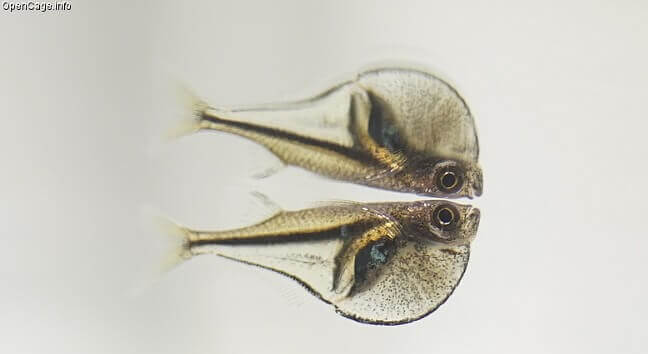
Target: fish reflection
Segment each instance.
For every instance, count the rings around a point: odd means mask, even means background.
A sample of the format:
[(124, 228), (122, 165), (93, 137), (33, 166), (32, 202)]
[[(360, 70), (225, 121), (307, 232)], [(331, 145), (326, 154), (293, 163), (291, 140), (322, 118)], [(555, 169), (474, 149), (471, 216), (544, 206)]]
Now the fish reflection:
[(203, 231), (177, 226), (177, 232), (183, 238), (178, 254), (181, 260), (204, 254), (213, 254), (276, 271), (299, 282), (323, 301), (334, 306), (337, 312), (346, 317), (372, 324), (401, 324), (416, 320), (432, 312), (448, 298), (458, 284), (466, 268), (470, 252), (470, 244), (476, 234), (480, 216), (479, 210), (470, 206), (439, 200), (427, 200), (411, 202), (372, 203), (365, 204), (349, 202), (335, 203), (297, 211), (278, 211), (272, 216), (252, 226), (227, 231)]
[(192, 103), (193, 116), (189, 131), (215, 130), (239, 135), (263, 145), (285, 164), (297, 166), (331, 178), (384, 189), (446, 198), (473, 197), (482, 194), (482, 173), (478, 163), (479, 146), (472, 116), (464, 101), (450, 85), (432, 75), (418, 70), (397, 68), (385, 68), (360, 73), (355, 79), (340, 84), (313, 98), (297, 102), (254, 107), (218, 108), (196, 99)]

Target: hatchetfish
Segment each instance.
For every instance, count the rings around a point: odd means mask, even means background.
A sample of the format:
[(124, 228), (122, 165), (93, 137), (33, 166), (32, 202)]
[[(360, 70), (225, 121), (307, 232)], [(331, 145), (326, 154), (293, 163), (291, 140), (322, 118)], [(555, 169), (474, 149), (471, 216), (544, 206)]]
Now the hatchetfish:
[(461, 280), (469, 259), (471, 241), (475, 238), (480, 218), (479, 210), (471, 206), (440, 200), (422, 200), (424, 201), (372, 203), (340, 202), (297, 211), (285, 211), (280, 209), (272, 216), (251, 226), (226, 231), (213, 231), (197, 230), (174, 224), (175, 230), (182, 240), (176, 254), (179, 261), (203, 254), (213, 254), (271, 270), (296, 280), (321, 300), (334, 306), (339, 314), (357, 321), (373, 324), (393, 325), (407, 323), (424, 317), (444, 303)]
[(340, 84), (312, 98), (296, 102), (234, 108), (214, 107), (198, 99), (191, 101), (192, 119), (187, 129), (191, 132), (213, 130), (235, 134), (260, 144), (277, 156), (286, 165), (293, 165), (333, 179), (390, 190), (444, 198), (472, 197), (482, 195), (482, 170), (478, 164), (479, 146), (473, 118), (465, 102), (450, 85), (431, 74), (419, 70), (399, 68), (383, 68), (358, 74), (354, 79)]

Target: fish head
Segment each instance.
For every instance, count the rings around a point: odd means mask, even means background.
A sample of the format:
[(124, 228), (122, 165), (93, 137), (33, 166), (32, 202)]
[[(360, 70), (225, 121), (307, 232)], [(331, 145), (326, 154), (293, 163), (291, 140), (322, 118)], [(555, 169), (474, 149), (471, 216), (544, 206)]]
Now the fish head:
[(416, 222), (422, 222), (417, 229), (423, 231), (416, 233), (426, 239), (433, 242), (445, 244), (451, 246), (457, 246), (469, 244), (475, 237), (478, 229), (480, 218), (480, 213), (479, 209), (473, 206), (438, 200), (432, 200), (423, 202), (425, 212), (420, 214), (422, 220)]
[(481, 196), (483, 189), (483, 177), (481, 167), (476, 163), (447, 159), (419, 164), (419, 167), (414, 167), (413, 189), (420, 191), (420, 194), (430, 196), (444, 198), (457, 198), (466, 197), (471, 199), (475, 197)]

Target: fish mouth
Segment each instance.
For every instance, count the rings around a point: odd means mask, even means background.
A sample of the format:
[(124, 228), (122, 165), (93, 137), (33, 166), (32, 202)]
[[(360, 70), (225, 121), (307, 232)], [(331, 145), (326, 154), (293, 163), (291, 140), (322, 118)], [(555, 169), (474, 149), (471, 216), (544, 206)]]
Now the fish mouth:
[(465, 181), (464, 185), (462, 189), (457, 195), (459, 197), (466, 197), (470, 199), (481, 196), (483, 192), (483, 175), (480, 167), (477, 165), (468, 169), (465, 175)]
[(478, 197), (482, 195), (483, 189), (483, 177), (482, 173), (480, 169), (476, 169), (478, 170), (473, 171), (472, 177), (472, 195)]
[(466, 229), (469, 240), (472, 241), (476, 236), (480, 220), (481, 214), (480, 210), (475, 207), (471, 207), (466, 216)]

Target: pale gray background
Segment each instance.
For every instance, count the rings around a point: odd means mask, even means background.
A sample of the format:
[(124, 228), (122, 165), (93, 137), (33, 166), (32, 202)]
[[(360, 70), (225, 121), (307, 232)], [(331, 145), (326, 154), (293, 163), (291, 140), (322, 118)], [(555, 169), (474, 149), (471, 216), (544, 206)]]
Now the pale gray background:
[[(1, 54), (0, 62), (0, 353), (644, 353), (648, 351), (646, 260), (646, 102), (648, 98), (648, 2), (638, 1), (432, 1), (410, 2), (333, 1), (181, 2), (174, 1), (116, 2), (74, 1), (69, 13), (0, 13)], [(485, 179), (485, 196), (474, 202), (482, 208), (482, 221), (466, 276), (453, 296), (434, 314), (410, 325), (378, 328), (346, 320), (284, 277), (214, 257), (197, 258), (160, 277), (155, 271), (164, 254), (166, 237), (151, 225), (149, 214), (162, 213), (192, 225), (220, 228), (241, 225), (264, 214), (247, 192), (260, 189), (285, 208), (299, 208), (321, 199), (408, 200), (416, 197), (327, 181), (292, 167), (267, 180), (253, 180), (250, 175), (273, 165), (274, 157), (255, 144), (224, 134), (204, 134), (166, 144), (159, 137), (181, 119), (181, 107), (173, 94), (173, 81), (183, 82), (214, 104), (244, 104), (300, 98), (317, 92), (365, 66), (386, 61), (404, 61), (428, 66), (455, 85), (473, 110), (479, 133)]]

